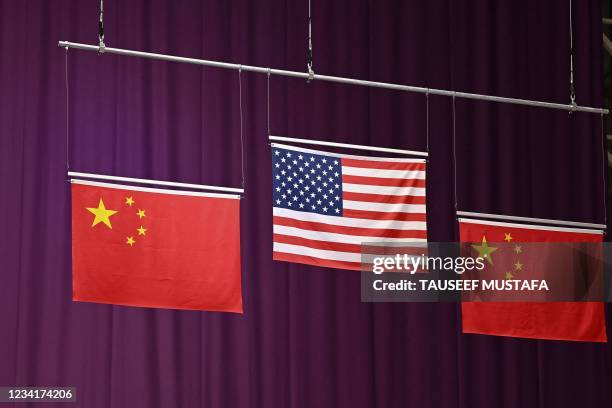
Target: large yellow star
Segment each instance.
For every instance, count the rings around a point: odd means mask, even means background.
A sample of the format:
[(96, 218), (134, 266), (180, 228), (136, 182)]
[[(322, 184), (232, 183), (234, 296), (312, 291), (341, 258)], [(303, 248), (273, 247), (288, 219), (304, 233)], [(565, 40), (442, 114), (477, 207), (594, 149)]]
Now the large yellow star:
[(497, 248), (488, 246), (487, 241), (485, 236), (483, 236), (481, 245), (472, 245), (472, 246), (478, 253), (479, 257), (481, 257), (485, 259), (492, 265), (493, 263), (492, 256), (491, 256), (493, 252), (497, 250)]
[(96, 226), (97, 224), (101, 222), (108, 226), (108, 228), (113, 229), (110, 220), (111, 216), (117, 213), (117, 211), (111, 210), (106, 209), (102, 198), (100, 198), (99, 204), (97, 208), (85, 208), (90, 212), (95, 215), (92, 225), (92, 227)]

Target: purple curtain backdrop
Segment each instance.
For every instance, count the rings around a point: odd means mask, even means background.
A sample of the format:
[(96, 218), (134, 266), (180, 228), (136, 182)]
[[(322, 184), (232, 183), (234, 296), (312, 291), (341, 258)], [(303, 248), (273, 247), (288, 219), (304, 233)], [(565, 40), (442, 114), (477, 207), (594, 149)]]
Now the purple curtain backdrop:
[[(77, 386), (78, 407), (488, 407), (603, 407), (612, 405), (612, 355), (609, 345), (502, 338), (460, 334), (460, 316), (456, 304), (361, 304), (357, 273), (271, 262), (271, 192), (265, 75), (242, 73), (246, 191), (242, 206), (242, 267), (245, 315), (143, 309), (71, 302), (69, 185), (66, 180), (65, 52), (56, 41), (97, 42), (98, 1), (0, 1), (0, 188), (0, 385)], [(313, 0), (314, 67), (318, 73), (560, 102), (569, 101), (568, 2), (465, 0), (443, 2), (350, 0), (329, 2)], [(70, 168), (76, 171), (232, 186), (241, 185), (238, 72), (69, 50), (68, 55)], [(461, 100), (455, 102), (458, 209), (590, 222), (604, 221), (603, 156), (599, 116)], [(425, 96), (275, 77), (270, 80), (270, 125), (272, 134), (420, 150), (429, 146), (428, 203), (430, 239), (438, 241), (455, 240), (452, 99), (430, 96), (428, 127)], [(106, 39), (109, 46), (305, 71), (307, 0), (132, 1), (106, 1)], [(599, 1), (575, 2), (574, 18), (577, 103), (602, 106), (601, 16)]]

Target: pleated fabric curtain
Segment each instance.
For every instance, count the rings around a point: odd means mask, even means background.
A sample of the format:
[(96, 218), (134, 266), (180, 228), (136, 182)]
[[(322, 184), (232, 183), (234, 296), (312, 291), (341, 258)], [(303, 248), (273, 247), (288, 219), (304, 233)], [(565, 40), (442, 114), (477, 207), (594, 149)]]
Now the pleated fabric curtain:
[[(77, 406), (90, 407), (452, 407), (599, 407), (611, 405), (612, 357), (609, 345), (513, 339), (461, 334), (458, 304), (361, 304), (359, 273), (272, 261), (270, 155), (267, 134), (267, 76), (242, 73), (246, 184), (241, 233), (244, 315), (120, 307), (71, 303), (70, 204), (66, 172), (65, 51), (56, 46), (58, 40), (97, 43), (98, 2), (26, 0), (0, 3), (0, 227), (0, 384), (77, 386)], [(313, 1), (314, 68), (318, 73), (558, 102), (569, 101), (569, 12), (566, 2), (431, 1)], [(75, 171), (240, 187), (238, 72), (68, 50), (70, 166)], [(600, 116), (461, 100), (455, 100), (457, 191), (461, 210), (594, 222), (604, 220)], [(428, 195), (428, 238), (434, 242), (458, 239), (454, 202), (452, 98), (429, 96), (429, 126), (424, 95), (273, 77), (270, 84), (271, 134), (426, 151), (429, 130)], [(306, 70), (306, 1), (137, 1), (105, 3), (106, 46), (110, 46), (298, 70)], [(574, 26), (577, 103), (601, 107), (603, 98), (600, 3), (575, 3)]]

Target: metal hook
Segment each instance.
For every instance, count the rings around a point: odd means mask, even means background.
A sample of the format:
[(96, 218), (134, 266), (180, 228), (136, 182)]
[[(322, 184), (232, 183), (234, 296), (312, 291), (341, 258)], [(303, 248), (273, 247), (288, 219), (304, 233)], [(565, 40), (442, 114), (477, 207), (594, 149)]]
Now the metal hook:
[(311, 65), (310, 64), (306, 67), (308, 67), (308, 74), (307, 83), (309, 83), (314, 80), (315, 74), (315, 73), (313, 70)]

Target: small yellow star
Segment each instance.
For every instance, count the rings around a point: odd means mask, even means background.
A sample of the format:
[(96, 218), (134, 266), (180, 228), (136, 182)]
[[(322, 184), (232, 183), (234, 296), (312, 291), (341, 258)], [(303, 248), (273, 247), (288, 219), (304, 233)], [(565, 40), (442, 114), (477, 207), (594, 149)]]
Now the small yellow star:
[(507, 280), (511, 280), (513, 277), (512, 273), (511, 272), (507, 272), (505, 277)]
[(139, 226), (141, 227), (137, 229), (138, 233), (138, 235), (144, 235), (142, 236), (146, 235), (146, 233), (147, 229), (142, 226)]
[(518, 261), (518, 262), (514, 264), (516, 270), (519, 271), (517, 270), (522, 270), (523, 264)]
[(136, 241), (134, 240), (132, 236), (130, 236), (126, 238), (126, 243), (130, 245), (131, 246), (133, 246)]
[(521, 253), (522, 253), (522, 247), (519, 245), (515, 245), (514, 252), (518, 254)]
[(141, 220), (143, 218), (147, 215), (145, 215), (145, 210), (139, 209), (137, 213), (137, 214)]
[(504, 236), (505, 234), (504, 240), (508, 242), (508, 243), (512, 241), (513, 238), (512, 237), (510, 233), (505, 233)]
[(126, 204), (130, 206), (131, 206), (136, 202), (134, 201), (132, 196), (128, 196), (130, 197), (126, 197), (125, 205)]
[(100, 198), (98, 208), (85, 208), (90, 212), (95, 215), (92, 225), (92, 227), (96, 226), (100, 222), (104, 223), (108, 228), (113, 229), (110, 220), (111, 216), (117, 213), (117, 211), (111, 210), (106, 209), (102, 198)]

